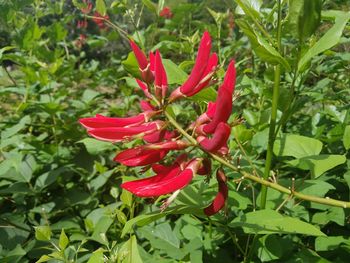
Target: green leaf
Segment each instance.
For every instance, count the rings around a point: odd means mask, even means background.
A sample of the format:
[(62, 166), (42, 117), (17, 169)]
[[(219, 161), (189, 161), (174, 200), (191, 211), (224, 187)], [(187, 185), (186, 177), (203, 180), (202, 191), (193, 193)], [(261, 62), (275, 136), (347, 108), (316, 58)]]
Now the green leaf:
[(261, 261), (264, 262), (270, 261), (282, 258), (283, 256), (293, 249), (293, 243), (291, 239), (287, 239), (282, 237), (283, 236), (271, 235), (265, 235), (259, 239), (258, 256)]
[(346, 150), (349, 150), (350, 148), (350, 125), (347, 125), (345, 128), (343, 138), (343, 143)]
[(241, 19), (237, 19), (236, 22), (240, 28), (249, 39), (253, 50), (260, 59), (271, 64), (281, 64), (286, 70), (290, 71), (291, 68), (289, 64), (286, 59), (283, 58), (280, 53), (265, 40), (259, 33), (255, 31), (251, 25), (245, 20)]
[(8, 128), (1, 132), (1, 136), (3, 140), (4, 139), (7, 138), (16, 134), (20, 131), (25, 128), (26, 125), (30, 123), (31, 119), (29, 115), (26, 115), (15, 125), (9, 128)]
[(339, 165), (344, 163), (346, 161), (346, 157), (343, 155), (334, 155), (322, 154), (320, 155), (308, 156), (294, 160), (288, 162), (288, 164), (303, 170), (310, 170), (313, 178), (317, 178), (325, 172)]
[(50, 227), (48, 226), (37, 226), (39, 227), (35, 227), (35, 236), (37, 240), (44, 241), (50, 241), (52, 233)]
[(133, 76), (139, 79), (141, 78), (141, 76), (138, 63), (136, 58), (133, 52), (130, 52), (127, 57), (128, 58), (124, 60), (123, 59), (122, 64), (125, 70)]
[(132, 194), (128, 191), (124, 189), (123, 188), (120, 198), (124, 205), (129, 206), (127, 207), (131, 207), (132, 206), (133, 198)]
[(262, 0), (245, 0), (243, 1), (239, 0), (235, 0), (236, 4), (237, 2), (237, 7), (235, 11), (236, 13), (241, 15), (245, 14), (253, 18), (261, 20), (260, 19), (260, 8), (262, 4)]
[(111, 150), (115, 148), (115, 147), (112, 143), (108, 142), (101, 141), (91, 138), (86, 138), (77, 142), (79, 143), (83, 143), (89, 153), (93, 155), (98, 155), (98, 154), (107, 150)]
[(157, 14), (157, 5), (150, 0), (142, 0), (142, 2), (148, 9), (156, 14)]
[(162, 59), (163, 64), (165, 68), (167, 75), (168, 83), (169, 85), (174, 84), (182, 84), (187, 78), (187, 74), (175, 64), (175, 63), (168, 59)]
[(99, 249), (95, 251), (92, 254), (92, 255), (87, 262), (88, 263), (103, 263), (105, 262), (103, 253), (102, 249)]
[(135, 235), (132, 235), (129, 240), (124, 243), (120, 250), (118, 254), (122, 258), (121, 262), (126, 263), (141, 263), (143, 262), (140, 256), (137, 244), (137, 240)]
[(100, 14), (104, 16), (106, 13), (106, 6), (104, 0), (96, 0), (96, 9)]
[(69, 242), (69, 240), (66, 234), (65, 233), (64, 229), (62, 229), (59, 240), (59, 247), (62, 251), (63, 250), (68, 246)]
[(202, 90), (198, 93), (193, 96), (187, 98), (190, 100), (197, 102), (204, 102), (215, 101), (217, 96), (217, 92), (216, 91), (213, 87), (209, 87)]
[(299, 181), (296, 182), (296, 187), (300, 193), (302, 193), (308, 195), (316, 196), (320, 197), (324, 197), (330, 190), (334, 190), (335, 188), (334, 186), (324, 181), (318, 180), (300, 180), (301, 185), (299, 187)]
[(171, 214), (190, 214), (203, 215), (203, 211), (201, 208), (188, 206), (186, 205), (180, 205), (173, 207), (166, 210), (161, 213), (159, 212), (161, 211), (156, 211), (146, 214), (140, 215), (128, 221), (123, 228), (121, 236), (123, 237), (124, 236), (131, 231), (133, 226), (135, 225), (139, 226), (143, 226), (148, 224), (165, 216)]
[(49, 261), (50, 260), (54, 258), (52, 258), (47, 255), (43, 255), (38, 259), (40, 260), (36, 261), (36, 263), (40, 263)]
[(298, 37), (301, 43), (306, 39), (313, 34), (318, 27), (320, 23), (321, 17), (322, 4), (322, 0), (289, 0), (289, 7), (288, 20), (289, 32)]
[(15, 48), (15, 46), (6, 46), (0, 49), (0, 62), (2, 60), (3, 54), (3, 53), (7, 51)]
[(301, 234), (313, 236), (326, 236), (319, 229), (312, 225), (295, 218), (284, 216), (273, 210), (260, 210), (258, 211), (251, 212), (236, 218), (228, 225), (231, 227), (241, 227), (245, 233), (256, 234), (272, 234), (274, 233), (279, 234), (283, 233), (290, 234)]
[(275, 155), (280, 156), (291, 156), (296, 158), (300, 158), (313, 155), (318, 155), (321, 151), (323, 146), (322, 142), (316, 139), (299, 135), (293, 134), (283, 134), (282, 136), (277, 138), (275, 142), (273, 151)]
[(338, 249), (339, 247), (346, 246), (350, 249), (350, 239), (345, 237), (339, 236), (329, 236), (327, 237), (317, 237), (315, 240), (315, 250), (318, 251), (329, 251)]
[(305, 70), (307, 64), (312, 58), (325, 51), (331, 48), (339, 43), (342, 33), (347, 23), (350, 18), (350, 12), (336, 11), (332, 11), (335, 15), (335, 23), (317, 42), (310, 48), (307, 51), (302, 57), (298, 64), (298, 71), (301, 72)]

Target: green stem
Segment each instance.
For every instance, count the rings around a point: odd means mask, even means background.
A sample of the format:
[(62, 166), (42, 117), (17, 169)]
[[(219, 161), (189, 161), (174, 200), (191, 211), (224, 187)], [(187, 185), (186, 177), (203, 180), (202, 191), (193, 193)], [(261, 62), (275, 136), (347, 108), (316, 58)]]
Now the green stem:
[[(264, 179), (267, 179), (269, 177), (271, 168), (273, 153), (273, 148), (275, 140), (275, 133), (276, 125), (277, 113), (279, 94), (280, 83), (281, 71), (281, 66), (277, 65), (275, 68), (274, 78), (273, 95), (272, 99), (271, 116), (269, 130), (269, 134), (267, 150), (265, 165), (264, 175)], [(280, 52), (281, 50), (281, 33), (282, 29), (281, 22), (281, 1), (279, 0), (278, 3), (278, 11), (277, 34), (277, 51)], [(267, 187), (263, 185), (261, 189), (261, 196), (260, 209), (264, 209), (266, 205), (267, 191)]]

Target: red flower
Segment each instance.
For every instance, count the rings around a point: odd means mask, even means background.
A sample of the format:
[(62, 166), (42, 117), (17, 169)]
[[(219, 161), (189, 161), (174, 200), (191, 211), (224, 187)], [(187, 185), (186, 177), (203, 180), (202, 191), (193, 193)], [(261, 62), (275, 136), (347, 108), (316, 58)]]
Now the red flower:
[(88, 129), (88, 133), (97, 139), (105, 141), (117, 142), (130, 139), (139, 138), (143, 137), (143, 136), (154, 132), (159, 130), (163, 128), (164, 124), (160, 121), (156, 121), (152, 122), (146, 123), (136, 126), (128, 127), (108, 127), (100, 128)]
[(95, 17), (92, 19), (100, 29), (105, 29), (107, 27), (105, 23), (105, 20), (109, 20), (109, 16), (107, 15), (104, 16), (99, 13), (100, 12), (95, 11), (93, 15)]
[(123, 118), (112, 117), (108, 117), (101, 115), (97, 114), (95, 117), (89, 118), (83, 118), (78, 121), (86, 128), (89, 129), (103, 128), (112, 127), (116, 127), (135, 126), (143, 123), (148, 122), (149, 119), (156, 114), (158, 113), (154, 111), (146, 111), (136, 116)]
[(209, 216), (216, 214), (218, 212), (224, 207), (228, 194), (227, 179), (225, 174), (220, 168), (217, 172), (216, 176), (218, 183), (218, 192), (215, 198), (211, 204), (207, 207), (204, 209), (204, 213)]
[(216, 128), (212, 138), (208, 138), (201, 136), (197, 138), (197, 140), (200, 144), (201, 147), (206, 150), (206, 151), (215, 153), (216, 152), (223, 147), (226, 146), (227, 141), (230, 135), (230, 131), (231, 129), (229, 125), (223, 122), (220, 122), (218, 126)]
[(185, 83), (178, 88), (172, 92), (169, 98), (169, 101), (173, 101), (181, 97), (192, 96), (197, 93), (206, 86), (209, 82), (211, 77), (215, 70), (217, 62), (217, 57), (215, 53), (210, 56), (211, 43), (211, 39), (209, 34), (206, 30), (204, 33), (199, 46), (195, 64), (188, 78)]
[(157, 49), (155, 56), (155, 96), (160, 99), (165, 98), (167, 91), (168, 85), (166, 72), (164, 67), (162, 61), (159, 51)]
[(182, 141), (171, 141), (169, 142), (164, 142), (152, 144), (148, 144), (133, 148), (125, 150), (119, 153), (114, 159), (114, 160), (123, 164), (127, 166), (142, 166), (154, 163), (159, 161), (163, 159), (167, 153), (171, 150), (181, 150), (189, 146), (188, 144)]
[(91, 2), (89, 1), (83, 0), (83, 1), (85, 5), (86, 6), (80, 9), (82, 13), (86, 14), (90, 13), (90, 10), (91, 12), (93, 6)]
[(170, 8), (167, 6), (166, 6), (160, 11), (159, 16), (169, 19), (173, 17), (173, 13), (172, 13)]
[[(184, 187), (189, 184), (195, 175), (211, 175), (211, 159), (193, 158), (189, 163), (187, 154), (180, 154), (170, 167), (159, 163), (171, 151), (181, 151), (189, 147), (200, 147), (205, 153), (224, 155), (228, 154), (227, 142), (229, 138), (231, 129), (227, 122), (232, 110), (232, 96), (234, 91), (236, 76), (235, 64), (232, 60), (229, 65), (223, 83), (218, 90), (217, 100), (208, 104), (207, 111), (201, 115), (189, 126), (193, 137), (198, 143), (188, 137), (175, 123), (174, 127), (178, 129), (173, 131), (167, 129), (168, 124), (172, 122), (168, 115), (163, 114), (170, 103), (182, 97), (192, 96), (211, 84), (212, 77), (218, 64), (218, 58), (216, 54), (210, 52), (211, 44), (211, 39), (208, 32), (205, 32), (200, 42), (195, 64), (187, 80), (167, 98), (168, 84), (168, 77), (159, 51), (149, 53), (149, 57), (130, 39), (130, 44), (139, 65), (141, 80), (135, 79), (138, 85), (146, 96), (146, 100), (140, 100), (140, 107), (143, 112), (135, 116), (121, 118), (117, 117), (108, 117), (101, 115), (80, 119), (80, 123), (85, 127), (90, 135), (100, 140), (115, 142), (125, 141), (138, 138), (143, 140), (145, 144), (122, 151), (115, 156), (114, 160), (126, 166), (144, 166), (141, 171), (147, 171), (151, 166), (155, 176), (129, 182), (122, 183), (122, 187), (140, 197), (153, 197), (173, 193), (161, 207), (166, 208), (180, 191)], [(224, 205), (228, 191), (225, 174), (219, 169), (217, 176), (219, 191), (212, 204), (203, 210), (207, 215), (211, 215), (219, 211)], [(169, 118), (170, 122), (163, 121), (165, 116)]]
[(176, 163), (167, 171), (163, 173), (159, 173), (154, 176), (138, 180), (122, 183), (121, 187), (127, 190), (140, 197), (155, 197), (171, 193), (183, 188), (189, 184), (199, 168), (201, 163), (200, 159), (194, 159), (182, 170), (180, 164)]
[(87, 20), (86, 19), (84, 20), (78, 20), (77, 23), (77, 28), (87, 28), (88, 24), (87, 25)]
[(216, 107), (214, 115), (212, 121), (208, 124), (204, 126), (203, 131), (206, 133), (213, 133), (220, 122), (226, 122), (231, 114), (232, 108), (232, 98), (235, 86), (236, 78), (236, 72), (235, 65), (234, 61), (231, 61), (228, 67), (224, 80), (223, 84), (219, 87), (218, 94), (216, 102)]

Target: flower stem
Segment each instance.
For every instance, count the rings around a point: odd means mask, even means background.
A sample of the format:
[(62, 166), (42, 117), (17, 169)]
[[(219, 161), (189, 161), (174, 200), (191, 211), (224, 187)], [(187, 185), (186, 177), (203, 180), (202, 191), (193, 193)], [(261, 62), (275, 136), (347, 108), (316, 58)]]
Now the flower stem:
[[(271, 111), (271, 116), (270, 120), (269, 133), (266, 158), (264, 174), (263, 176), (265, 180), (269, 177), (271, 168), (273, 153), (273, 148), (276, 136), (275, 135), (276, 123), (279, 94), (280, 82), (281, 72), (281, 68), (280, 64), (275, 66), (273, 93)], [(277, 31), (277, 49), (279, 53), (281, 50), (281, 33), (282, 29), (281, 18), (281, 1), (279, 0), (278, 3), (278, 8)], [(267, 192), (267, 188), (264, 184), (261, 189), (261, 196), (260, 209), (264, 209), (266, 205)]]
[[(224, 166), (232, 170), (241, 174), (242, 175), (241, 180), (246, 179), (261, 184), (262, 186), (272, 188), (280, 192), (302, 200), (318, 203), (331, 206), (346, 208), (350, 208), (350, 202), (346, 201), (342, 201), (326, 197), (326, 198), (317, 197), (317, 196), (308, 195), (294, 191), (294, 189), (290, 189), (286, 187), (282, 186), (277, 183), (271, 182), (265, 179), (248, 173), (239, 169), (235, 166), (220, 156), (212, 153), (208, 153), (211, 157)], [(198, 145), (196, 139), (186, 132), (176, 120), (166, 111), (164, 111), (165, 115), (168, 119), (171, 124), (185, 137), (192, 143), (195, 145)]]

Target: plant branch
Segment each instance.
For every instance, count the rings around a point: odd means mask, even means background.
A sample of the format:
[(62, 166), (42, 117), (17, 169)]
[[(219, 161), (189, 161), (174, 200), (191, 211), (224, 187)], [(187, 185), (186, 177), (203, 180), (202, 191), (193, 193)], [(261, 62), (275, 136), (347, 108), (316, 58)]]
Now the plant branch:
[[(242, 176), (241, 180), (246, 179), (260, 184), (266, 187), (272, 188), (280, 192), (302, 200), (318, 203), (326, 205), (339, 207), (346, 208), (350, 208), (350, 202), (346, 201), (342, 201), (326, 197), (327, 198), (316, 197), (318, 196), (307, 195), (302, 193), (296, 192), (292, 188), (292, 190), (286, 187), (282, 186), (277, 183), (271, 182), (264, 178), (259, 177), (248, 173), (239, 169), (235, 166), (220, 156), (212, 153), (204, 152), (208, 154), (214, 159), (221, 164), (232, 170), (241, 174)], [(172, 125), (185, 137), (192, 143), (195, 145), (198, 145), (196, 139), (186, 132), (176, 120), (165, 110), (164, 113), (167, 118)]]

